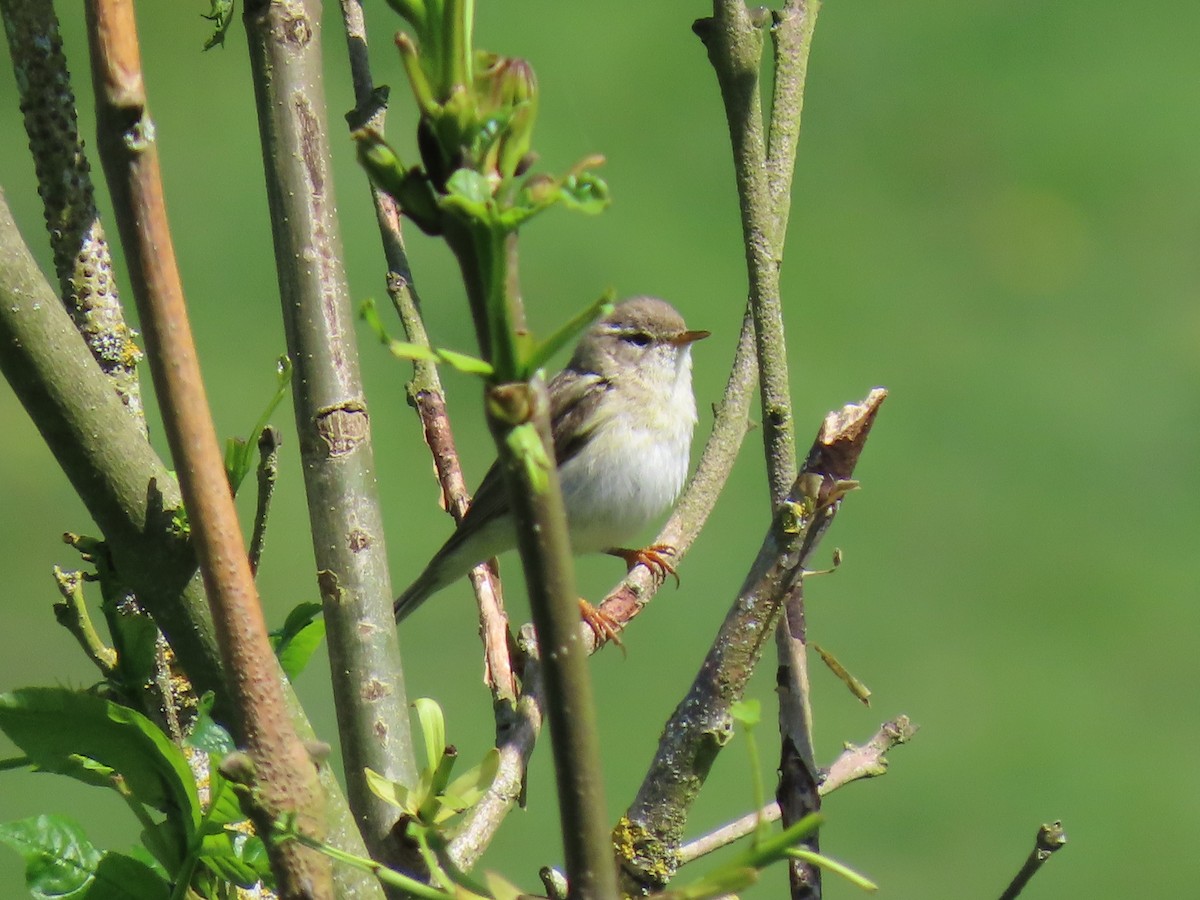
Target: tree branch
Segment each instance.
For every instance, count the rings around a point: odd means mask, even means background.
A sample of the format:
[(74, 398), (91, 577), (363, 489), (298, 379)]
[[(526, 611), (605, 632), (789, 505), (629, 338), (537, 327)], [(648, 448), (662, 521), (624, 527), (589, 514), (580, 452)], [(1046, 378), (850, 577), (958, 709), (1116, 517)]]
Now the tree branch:
[[(413, 378), (406, 387), (409, 403), (419, 416), (425, 440), (431, 452), (443, 496), (443, 506), (458, 525), (472, 500), (463, 478), (437, 366), (427, 360), (413, 360)], [(370, 189), (387, 267), (386, 288), (409, 342), (428, 347), (429, 343), (403, 238), (399, 208), (392, 197), (371, 183)], [(517, 697), (517, 686), (509, 653), (509, 630), (496, 569), (488, 562), (473, 569), (469, 576), (476, 596), (485, 655), (485, 679), (496, 699), (511, 703)], [(360, 0), (340, 0), (347, 41), (349, 66), (357, 107), (346, 116), (352, 131), (368, 127), (383, 137), (385, 130), (387, 88), (376, 88), (370, 69), (366, 25)]]
[(376, 485), (369, 419), (361, 383), (330, 172), (321, 65), (319, 4), (251, 0), (243, 6), (257, 106), (288, 351), (296, 370), (292, 383), (311, 528), (324, 605), (335, 702), (350, 803), (374, 858), (388, 861), (389, 837), (400, 811), (376, 797), (367, 787), (365, 771), (368, 767), (397, 782), (414, 783), (415, 767), (399, 646), (391, 611), (393, 597)]
[(142, 355), (124, 318), (108, 246), (95, 204), (90, 168), (78, 130), (75, 98), (63, 50), (58, 21), (51, 0), (0, 0), (0, 13), (3, 17), (26, 129), (35, 166), (62, 301), (124, 405), (144, 434), (146, 425), (136, 367)]
[[(23, 242), (0, 189), (0, 368), (102, 534), (119, 576), (136, 594), (165, 635), (197, 692), (213, 691), (216, 695), (215, 718), (232, 726), (229, 704), (203, 586), (192, 548), (175, 519), (182, 506), (177, 484), (124, 408)], [(361, 856), (366, 853), (332, 769), (323, 766), (320, 773), (326, 797), (330, 844)], [(343, 897), (381, 897), (381, 891), (372, 877), (338, 871), (338, 885)], [(284, 685), (291, 715), (302, 741), (316, 737), (289, 685)]]
[[(731, 136), (749, 279), (749, 302), (754, 318), (768, 483), (773, 504), (779, 502), (796, 475), (795, 442), (780, 287), (780, 273), (789, 214), (809, 48), (819, 6), (818, 0), (788, 0), (782, 11), (772, 13), (771, 36), (774, 47), (774, 86), (769, 115), (769, 135), (764, 124), (758, 76), (763, 46), (761, 13), (752, 14), (742, 0), (714, 0), (713, 18), (696, 22), (696, 31), (704, 43), (719, 82)], [(819, 810), (808, 680), (805, 607), (801, 584), (785, 599), (785, 612), (777, 628), (779, 723), (782, 742), (778, 792), (786, 827)], [(793, 898), (820, 897), (820, 870), (802, 860), (792, 859), (790, 868)], [(819, 851), (819, 835), (815, 830), (805, 842), (812, 851)]]
[(782, 600), (803, 575), (804, 567), (833, 518), (886, 392), (876, 388), (862, 404), (852, 404), (828, 415), (789, 495), (776, 515), (753, 565), (689, 691), (665, 726), (657, 753), (635, 799), (616, 829), (615, 838), (625, 891), (632, 894), (663, 888), (678, 868), (677, 855), (688, 812), (733, 724), (729, 707), (743, 696), (745, 686), (762, 652), (765, 635), (776, 624)]
[(167, 221), (152, 122), (148, 114), (132, 5), (128, 0), (89, 0), (86, 7), (97, 111), (98, 144), (112, 194), (149, 353), (150, 364), (184, 500), (189, 526), (213, 615), (218, 645), (227, 669), (238, 674), (227, 683), (237, 714), (240, 735), (255, 765), (255, 794), (265, 811), (254, 822), (267, 844), (280, 897), (292, 898), (332, 897), (330, 860), (297, 844), (269, 841), (274, 818), (285, 812), (294, 813), (304, 833), (324, 838), (323, 800), (316, 770), (290, 721), (211, 416), (193, 343)]
[(1053, 854), (1064, 846), (1067, 840), (1061, 821), (1041, 825), (1036, 836), (1034, 848), (1018, 873), (1000, 897), (1000, 900), (1015, 900), (1042, 866)]
[[(825, 772), (818, 788), (821, 798), (854, 781), (886, 774), (888, 762), (884, 754), (893, 747), (907, 742), (917, 730), (904, 715), (883, 724), (873, 737), (861, 746), (848, 745)], [(680, 847), (678, 855), (679, 865), (682, 866), (754, 832), (761, 821), (774, 822), (782, 816), (778, 802), (772, 802), (761, 809), (747, 814), (705, 835), (688, 842)]]

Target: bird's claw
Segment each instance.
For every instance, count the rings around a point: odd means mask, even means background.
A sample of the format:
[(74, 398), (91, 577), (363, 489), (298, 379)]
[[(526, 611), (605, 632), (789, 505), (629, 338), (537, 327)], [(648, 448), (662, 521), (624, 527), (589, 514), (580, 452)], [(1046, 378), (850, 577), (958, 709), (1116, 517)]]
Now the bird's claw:
[(621, 648), (624, 653), (625, 648), (619, 636), (621, 627), (619, 623), (600, 609), (581, 598), (579, 604), (581, 617), (584, 622), (592, 631), (596, 638), (597, 648), (610, 641)]
[(680, 578), (674, 566), (666, 557), (676, 555), (675, 548), (667, 544), (656, 544), (640, 549), (615, 548), (609, 553), (624, 560), (630, 570), (639, 565), (644, 565), (659, 579), (664, 582), (668, 576), (674, 577), (678, 589), (681, 583)]

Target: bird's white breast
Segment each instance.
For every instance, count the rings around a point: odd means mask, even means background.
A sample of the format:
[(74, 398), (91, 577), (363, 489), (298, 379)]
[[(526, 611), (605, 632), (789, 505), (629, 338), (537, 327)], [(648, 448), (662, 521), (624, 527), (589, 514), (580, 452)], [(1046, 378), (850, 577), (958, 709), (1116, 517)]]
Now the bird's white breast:
[(584, 448), (561, 467), (560, 473), (573, 550), (578, 554), (624, 546), (652, 521), (669, 509), (678, 497), (687, 476), (691, 440), (696, 418), (690, 373), (690, 356), (684, 348), (664, 379), (645, 393), (653, 402), (620, 402), (594, 433)]

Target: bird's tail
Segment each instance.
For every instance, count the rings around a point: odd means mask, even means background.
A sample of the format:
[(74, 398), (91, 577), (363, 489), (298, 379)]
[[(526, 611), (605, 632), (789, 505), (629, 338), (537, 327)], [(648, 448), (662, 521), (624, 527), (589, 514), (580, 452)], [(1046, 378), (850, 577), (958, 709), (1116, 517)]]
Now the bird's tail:
[(435, 567), (431, 564), (412, 585), (408, 587), (394, 602), (393, 607), (395, 620), (398, 624), (413, 612), (441, 587)]

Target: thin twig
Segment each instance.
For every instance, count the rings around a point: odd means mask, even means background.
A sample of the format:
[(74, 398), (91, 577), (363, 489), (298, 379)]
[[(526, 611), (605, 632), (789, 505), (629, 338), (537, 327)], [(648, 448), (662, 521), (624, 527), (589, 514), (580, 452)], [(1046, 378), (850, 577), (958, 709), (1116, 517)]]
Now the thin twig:
[(90, 660), (95, 664), (105, 679), (111, 678), (117, 672), (117, 652), (104, 644), (93, 626), (83, 593), (84, 573), (77, 571), (65, 571), (55, 566), (53, 572), (54, 579), (63, 598), (63, 602), (55, 604), (55, 619), (72, 634)]
[[(227, 683), (238, 714), (240, 735), (257, 767), (256, 794), (267, 813), (256, 822), (260, 835), (269, 835), (272, 817), (293, 811), (306, 834), (324, 836), (323, 800), (317, 772), (290, 720), (226, 476), (221, 450), (210, 414), (188, 319), (165, 211), (153, 126), (147, 107), (131, 0), (89, 0), (86, 7), (97, 111), (98, 143), (111, 191), (148, 348), (154, 382), (216, 628), (217, 638), (227, 670), (238, 674)], [(325, 857), (295, 845), (268, 842), (268, 850), (281, 898), (332, 897), (331, 865)]]
[(262, 143), (268, 201), (289, 357), (294, 365), (293, 398), (313, 544), (324, 608), (334, 697), (348, 797), (373, 858), (387, 862), (399, 810), (373, 795), (364, 774), (368, 768), (398, 782), (413, 783), (416, 773), (399, 645), (391, 610), (393, 598), (372, 447), (370, 422), (360, 376), (357, 346), (334, 197), (323, 88), (319, 4), (314, 0), (292, 3), (251, 0), (243, 6)]
[[(116, 571), (153, 616), (197, 692), (215, 693), (214, 717), (229, 728), (234, 726), (203, 585), (192, 548), (180, 526), (181, 503), (178, 484), (124, 408), (19, 234), (0, 189), (0, 369), (102, 534)], [(330, 843), (360, 856), (366, 852), (332, 768), (320, 768), (330, 826)], [(336, 876), (342, 897), (381, 897), (379, 885), (369, 877), (346, 879), (340, 871)], [(303, 741), (316, 737), (290, 686), (280, 674), (292, 719)]]
[(1064, 846), (1067, 840), (1061, 821), (1041, 825), (1036, 836), (1034, 848), (1018, 873), (1000, 897), (1000, 900), (1014, 900), (1043, 865), (1053, 854)]
[[(774, 48), (775, 69), (768, 125), (764, 125), (759, 80), (763, 42), (760, 14), (753, 14), (741, 0), (714, 0), (712, 19), (696, 22), (696, 31), (705, 44), (720, 86), (731, 137), (748, 270), (750, 307), (754, 317), (768, 483), (773, 505), (781, 500), (796, 475), (796, 454), (780, 281), (809, 51), (819, 0), (789, 0), (781, 11), (772, 13), (770, 32)], [(819, 810), (807, 663), (805, 606), (801, 585), (785, 599), (785, 612), (777, 628), (779, 723), (782, 743), (778, 795), (785, 811), (785, 827)], [(793, 899), (820, 897), (820, 870), (800, 859), (792, 859), (790, 866)], [(814, 852), (819, 850), (819, 835), (815, 830), (804, 842)]]
[(142, 355), (124, 318), (106, 237), (95, 204), (89, 165), (78, 130), (75, 97), (62, 45), (59, 24), (51, 0), (0, 0), (23, 116), (33, 158), (62, 300), (92, 353), (140, 430), (147, 433), (136, 367)]
[[(907, 742), (917, 730), (904, 715), (882, 725), (879, 731), (867, 742), (860, 746), (848, 745), (828, 769), (818, 788), (822, 797), (856, 780), (879, 776), (887, 772), (888, 762), (884, 754), (894, 746)], [(760, 822), (775, 822), (782, 816), (778, 802), (771, 802), (758, 811), (751, 812), (681, 846), (678, 855), (680, 866), (684, 865), (753, 833)]]
[(258, 441), (259, 461), (256, 471), (257, 479), (256, 507), (248, 556), (252, 572), (257, 573), (265, 543), (266, 527), (278, 474), (279, 451), (281, 439), (277, 428), (268, 425), (263, 428)]
[(877, 388), (860, 404), (849, 405), (828, 415), (789, 496), (772, 522), (760, 552), (688, 692), (664, 728), (657, 752), (634, 801), (617, 827), (614, 838), (622, 868), (623, 890), (630, 894), (663, 888), (676, 871), (676, 855), (690, 808), (732, 726), (730, 706), (740, 698), (762, 652), (765, 637), (775, 625), (783, 598), (803, 574), (805, 565), (831, 523), (886, 392)]

